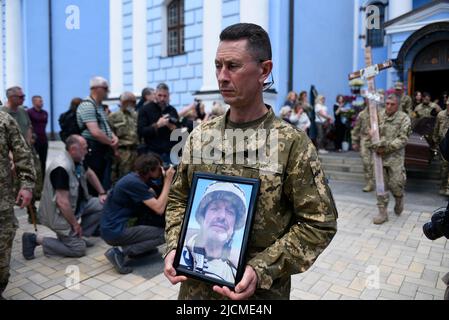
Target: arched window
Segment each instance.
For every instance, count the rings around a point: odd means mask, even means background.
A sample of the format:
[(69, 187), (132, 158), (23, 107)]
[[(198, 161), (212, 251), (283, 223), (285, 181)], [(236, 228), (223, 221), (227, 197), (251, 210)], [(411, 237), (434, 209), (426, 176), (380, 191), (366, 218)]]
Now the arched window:
[[(376, 2), (371, 4), (367, 7), (366, 14), (367, 23), (366, 38), (366, 46), (377, 47), (384, 47), (384, 34), (385, 12), (385, 4), (380, 2)], [(378, 8), (373, 8), (372, 6), (376, 7)]]
[(167, 52), (169, 56), (179, 55), (184, 53), (184, 0), (173, 0), (167, 7), (167, 46)]

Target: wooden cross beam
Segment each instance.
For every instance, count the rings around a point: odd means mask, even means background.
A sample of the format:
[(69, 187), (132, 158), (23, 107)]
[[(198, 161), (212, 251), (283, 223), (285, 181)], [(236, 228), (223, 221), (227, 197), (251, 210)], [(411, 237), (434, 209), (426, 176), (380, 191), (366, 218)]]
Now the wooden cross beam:
[[(360, 78), (367, 80), (368, 88), (368, 92), (367, 96), (369, 103), (369, 109), (371, 130), (373, 134), (371, 139), (373, 143), (377, 143), (380, 141), (380, 137), (378, 121), (378, 108), (377, 104), (379, 101), (375, 86), (375, 78), (381, 71), (393, 67), (393, 62), (389, 60), (381, 64), (373, 64), (371, 47), (365, 47), (365, 62), (367, 66), (366, 68), (352, 73), (349, 76), (349, 80)], [(376, 186), (376, 191), (377, 195), (385, 195), (385, 186), (384, 181), (382, 157), (373, 151), (372, 155), (374, 160), (374, 167)]]

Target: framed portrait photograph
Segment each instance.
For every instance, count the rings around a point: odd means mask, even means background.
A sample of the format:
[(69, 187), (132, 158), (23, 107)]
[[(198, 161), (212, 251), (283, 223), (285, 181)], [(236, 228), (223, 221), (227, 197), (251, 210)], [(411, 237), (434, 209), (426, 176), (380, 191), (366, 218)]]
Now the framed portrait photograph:
[(246, 265), (246, 252), (248, 240), (251, 230), (255, 208), (261, 182), (257, 179), (226, 176), (203, 173), (194, 173), (193, 180), (174, 263), (175, 268), (178, 274), (217, 285), (226, 286), (233, 290), (242, 278)]

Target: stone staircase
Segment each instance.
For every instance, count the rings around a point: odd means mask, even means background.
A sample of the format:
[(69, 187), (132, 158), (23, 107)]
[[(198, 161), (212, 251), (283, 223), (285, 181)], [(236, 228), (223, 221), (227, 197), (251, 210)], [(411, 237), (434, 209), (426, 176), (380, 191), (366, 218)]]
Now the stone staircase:
[[(322, 162), (322, 165), (326, 175), (330, 180), (343, 181), (351, 181), (364, 183), (363, 168), (362, 162), (359, 153), (351, 151), (344, 153), (339, 153), (331, 152), (326, 155), (319, 155)], [(411, 167), (407, 167), (407, 183), (422, 184), (430, 184), (435, 185), (439, 184), (440, 174), (440, 166), (438, 160), (434, 160), (426, 169)]]

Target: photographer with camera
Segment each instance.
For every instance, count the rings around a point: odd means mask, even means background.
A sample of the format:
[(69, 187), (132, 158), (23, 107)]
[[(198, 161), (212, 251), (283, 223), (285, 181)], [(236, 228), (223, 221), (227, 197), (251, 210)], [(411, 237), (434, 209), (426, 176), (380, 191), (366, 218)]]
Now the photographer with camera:
[(203, 121), (207, 120), (207, 115), (205, 111), (205, 107), (201, 100), (195, 98), (194, 102), (180, 111), (179, 113), (180, 119), (180, 123), (182, 127), (187, 128), (188, 132), (191, 133), (195, 127)]
[[(441, 208), (437, 210), (433, 215), (430, 222), (426, 223), (423, 227), (423, 232), (428, 239), (433, 241), (442, 237), (443, 236), (449, 239), (449, 202), (446, 209)], [(439, 145), (442, 158), (447, 161), (449, 161), (449, 130), (447, 130), (444, 138)], [(448, 286), (445, 293), (444, 299), (449, 301), (449, 271), (442, 279), (444, 283)]]
[(144, 141), (144, 145), (139, 147), (139, 154), (144, 154), (150, 152), (156, 153), (162, 158), (164, 165), (171, 164), (170, 155), (171, 149), (177, 142), (170, 141), (170, 136), (173, 130), (178, 129), (179, 117), (175, 108), (169, 104), (170, 95), (168, 86), (162, 83), (157, 86), (156, 93), (156, 101), (143, 106), (138, 115), (138, 131), (139, 139)]

